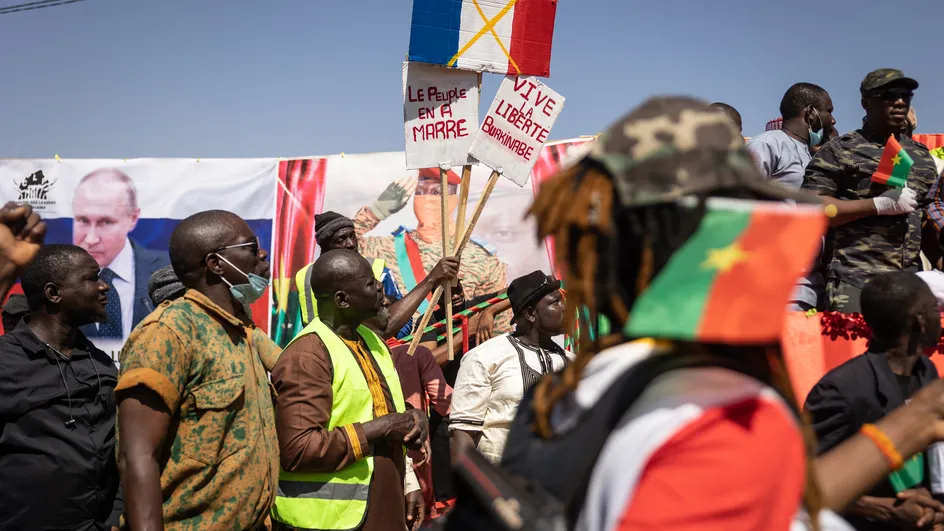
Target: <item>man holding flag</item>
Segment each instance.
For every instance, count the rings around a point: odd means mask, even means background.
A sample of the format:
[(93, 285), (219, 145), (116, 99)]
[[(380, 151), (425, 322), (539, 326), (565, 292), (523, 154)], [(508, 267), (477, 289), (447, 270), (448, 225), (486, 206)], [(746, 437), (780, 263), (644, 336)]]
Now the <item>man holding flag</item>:
[(802, 187), (823, 196), (831, 229), (831, 257), (827, 263), (826, 295), (829, 309), (849, 313), (859, 312), (861, 291), (866, 281), (875, 273), (904, 270), (917, 272), (921, 269), (920, 253), (923, 245), (939, 246), (936, 241), (922, 241), (922, 223), (929, 190), (939, 177), (927, 147), (902, 134), (917, 82), (896, 69), (878, 69), (866, 75), (860, 86), (861, 102), (866, 114), (863, 127), (834, 139), (817, 152), (807, 167)]

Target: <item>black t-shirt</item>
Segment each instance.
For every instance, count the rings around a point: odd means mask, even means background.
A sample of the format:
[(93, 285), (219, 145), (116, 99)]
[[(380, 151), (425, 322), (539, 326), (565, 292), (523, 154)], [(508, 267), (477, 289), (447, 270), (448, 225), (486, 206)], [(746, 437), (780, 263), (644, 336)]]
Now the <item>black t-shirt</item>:
[(895, 377), (904, 399), (906, 403), (910, 400), (910, 398), (920, 387), (920, 382), (918, 377), (916, 374), (904, 375), (897, 375), (896, 373)]

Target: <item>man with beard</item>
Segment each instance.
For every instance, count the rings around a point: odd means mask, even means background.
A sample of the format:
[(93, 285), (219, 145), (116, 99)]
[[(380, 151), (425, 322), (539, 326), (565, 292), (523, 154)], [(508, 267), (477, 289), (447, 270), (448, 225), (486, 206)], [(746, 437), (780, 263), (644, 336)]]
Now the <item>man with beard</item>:
[(355, 251), (339, 248), (322, 254), (312, 267), (311, 288), (317, 298), (319, 313), (286, 348), (271, 373), (277, 400), (276, 422), (282, 466), (278, 495), (271, 515), (281, 528), (292, 529), (350, 530), (373, 531), (405, 528), (408, 522), (417, 529), (422, 520), (422, 496), (418, 488), (406, 493), (404, 482), (408, 474), (403, 448), (420, 449), (427, 438), (428, 427), (424, 413), (414, 409), (407, 409), (393, 360), (385, 344), (365, 323), (383, 327), (387, 312), (383, 290), (368, 261)]
[[(937, 242), (922, 242), (922, 221), (929, 191), (939, 178), (928, 148), (903, 134), (917, 81), (894, 69), (878, 69), (866, 75), (860, 86), (861, 102), (866, 114), (863, 127), (834, 139), (816, 153), (807, 167), (802, 188), (816, 193), (823, 198), (830, 221), (831, 258), (826, 265), (826, 296), (829, 310), (851, 313), (859, 312), (861, 292), (866, 281), (877, 273), (895, 271), (920, 271), (922, 264), (920, 258), (923, 243), (937, 246)], [(871, 182), (876, 171), (890, 137), (895, 137), (913, 161), (904, 189)]]
[(119, 477), (115, 459), (116, 411), (114, 393), (119, 373), (112, 359), (89, 341), (79, 327), (105, 319), (109, 287), (99, 276), (99, 267), (94, 258), (78, 246), (54, 244), (43, 247), (33, 263), (21, 274), (22, 286), (29, 305), (29, 314), (0, 339), (0, 486), (0, 529), (15, 529), (95, 531), (117, 528), (124, 506), (119, 494)]
[[(353, 219), (362, 255), (383, 259), (393, 274), (402, 293), (412, 291), (443, 255), (442, 249), (441, 180), (438, 168), (420, 169), (415, 186), (411, 180), (393, 182), (373, 204), (360, 209)], [(505, 289), (507, 265), (498, 259), (492, 247), (471, 237), (470, 242), (463, 251), (459, 275), (463, 280), (467, 295), (473, 298)], [(412, 230), (401, 227), (388, 236), (364, 236), (382, 221), (405, 207), (412, 194), (417, 228)], [(461, 180), (456, 172), (448, 171), (448, 190), (449, 217), (453, 218), (458, 205), (457, 187)], [(511, 330), (507, 318), (496, 321), (496, 331), (501, 332)], [(423, 301), (418, 312), (425, 312), (428, 301)], [(453, 232), (459, 228), (452, 226)]]

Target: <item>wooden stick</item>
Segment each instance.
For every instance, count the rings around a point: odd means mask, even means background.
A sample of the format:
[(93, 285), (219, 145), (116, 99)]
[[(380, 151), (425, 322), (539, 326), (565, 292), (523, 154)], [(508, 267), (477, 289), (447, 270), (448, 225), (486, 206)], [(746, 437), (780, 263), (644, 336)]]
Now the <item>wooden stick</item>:
[[(440, 193), (441, 199), (442, 248), (443, 258), (450, 256), (450, 236), (449, 232), (450, 222), (450, 218), (448, 208), (448, 173), (447, 169), (440, 167), (441, 189)], [(452, 330), (453, 326), (452, 303), (452, 282), (445, 282), (445, 295), (444, 299), (446, 318), (446, 324), (448, 332), (446, 337), (449, 356), (449, 360), (454, 359), (454, 344)], [(432, 304), (436, 304), (438, 299), (433, 299)]]
[(453, 247), (458, 248), (460, 241), (462, 230), (465, 226), (465, 222), (470, 184), (472, 165), (464, 165), (459, 190), (459, 202), (458, 206)]
[[(456, 247), (454, 255), (459, 257), (467, 244), (475, 225), (480, 217), (485, 205), (497, 182), (500, 175), (497, 171), (493, 171), (488, 180), (468, 226), (463, 232), (463, 235), (458, 246)], [(427, 309), (421, 320), (420, 325), (416, 330), (412, 339), (407, 353), (412, 356), (419, 343), (423, 332), (428, 325), (431, 318), (435, 304), (430, 304)], [(444, 287), (441, 285), (435, 289), (432, 300), (437, 302), (443, 291)], [(447, 338), (453, 336), (451, 326), (448, 331)]]

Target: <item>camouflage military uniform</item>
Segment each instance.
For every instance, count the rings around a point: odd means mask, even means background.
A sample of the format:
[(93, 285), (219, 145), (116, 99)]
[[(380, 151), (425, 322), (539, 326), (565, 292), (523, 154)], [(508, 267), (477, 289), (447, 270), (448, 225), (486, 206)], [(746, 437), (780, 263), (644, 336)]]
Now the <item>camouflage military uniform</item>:
[(276, 492), (279, 469), (279, 453), (275, 427), (272, 395), (267, 374), (277, 360), (280, 350), (264, 333), (254, 327), (248, 327), (198, 292), (190, 289), (182, 299), (164, 303), (135, 328), (121, 354), (121, 373), (116, 393), (142, 385), (158, 394), (176, 419), (161, 455), (166, 461), (161, 471), (164, 528), (169, 531), (244, 530), (257, 528), (265, 522)]
[[(935, 166), (927, 147), (903, 135), (900, 139), (901, 145), (914, 161), (908, 179), (908, 187), (914, 190), (919, 200), (919, 209), (910, 214), (883, 216), (871, 216), (831, 229), (827, 254), (827, 296), (830, 311), (859, 312), (858, 294), (870, 276), (881, 272), (905, 270), (918, 271), (922, 268), (920, 259), (923, 209), (928, 203), (928, 191), (938, 178)], [(821, 195), (843, 200), (871, 199), (888, 190), (888, 186), (871, 182), (871, 178), (882, 156), (887, 139), (863, 130), (857, 130), (832, 140), (816, 153), (806, 170), (803, 188)]]
[[(466, 294), (470, 298), (505, 290), (507, 286), (506, 275), (507, 265), (494, 256), (494, 252), (470, 240), (462, 253), (459, 276)], [(375, 227), (380, 221), (368, 206), (360, 209), (353, 219), (359, 243), (361, 255), (384, 259), (386, 265), (391, 271), (396, 282), (402, 293), (406, 294), (409, 290), (404, 283), (397, 257), (394, 236), (368, 237), (363, 236)], [(415, 241), (420, 252), (424, 270), (428, 273), (443, 256), (441, 241), (427, 242), (417, 236), (416, 231), (408, 231), (409, 236)], [(495, 318), (495, 333), (505, 333), (510, 331), (510, 315), (505, 312)]]

